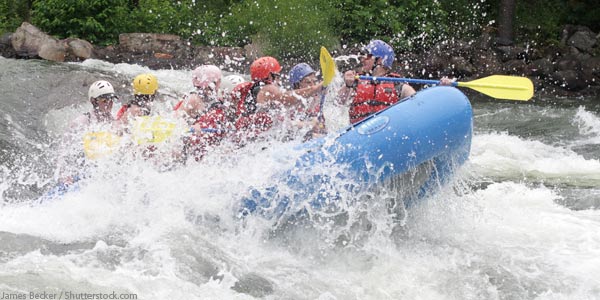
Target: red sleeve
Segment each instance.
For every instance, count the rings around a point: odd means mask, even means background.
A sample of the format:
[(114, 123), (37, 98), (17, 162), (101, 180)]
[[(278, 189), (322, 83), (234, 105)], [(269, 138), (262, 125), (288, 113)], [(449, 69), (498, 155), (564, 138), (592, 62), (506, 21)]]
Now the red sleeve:
[(180, 100), (179, 102), (174, 105), (173, 110), (176, 111), (182, 106), (183, 102), (183, 100)]
[(116, 120), (120, 120), (123, 116), (127, 110), (128, 106), (126, 105), (122, 105), (118, 112), (117, 113), (115, 118)]

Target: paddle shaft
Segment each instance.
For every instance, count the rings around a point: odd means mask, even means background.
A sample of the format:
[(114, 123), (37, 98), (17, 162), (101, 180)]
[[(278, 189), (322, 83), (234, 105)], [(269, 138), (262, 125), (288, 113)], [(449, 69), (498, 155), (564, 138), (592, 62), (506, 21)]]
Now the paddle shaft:
[[(233, 130), (230, 130), (220, 129), (214, 128), (201, 128), (201, 132), (206, 133), (216, 133), (229, 132)], [(196, 130), (192, 127), (190, 127), (189, 133), (194, 133)]]
[[(440, 84), (440, 80), (431, 80), (419, 79), (405, 78), (387, 77), (365, 76), (358, 76), (359, 79), (364, 80), (378, 81), (397, 82), (409, 83), (422, 84), (431, 84), (438, 85)], [(458, 86), (458, 82), (454, 82), (453, 81), (452, 86)]]
[[(365, 80), (377, 81), (396, 82), (411, 83), (420, 84), (427, 84), (438, 85), (442, 82), (439, 80), (431, 80), (421, 79), (405, 78), (387, 77), (365, 76), (358, 76), (358, 79)], [(501, 89), (512, 90), (527, 90), (528, 88), (524, 87), (509, 85), (498, 84), (496, 83), (492, 84), (469, 82), (452, 82), (450, 86), (457, 87), (487, 88)]]
[(319, 106), (318, 116), (318, 120), (321, 122), (324, 122), (323, 109), (326, 96), (326, 94), (327, 88), (325, 87), (324, 86), (321, 92), (321, 96)]

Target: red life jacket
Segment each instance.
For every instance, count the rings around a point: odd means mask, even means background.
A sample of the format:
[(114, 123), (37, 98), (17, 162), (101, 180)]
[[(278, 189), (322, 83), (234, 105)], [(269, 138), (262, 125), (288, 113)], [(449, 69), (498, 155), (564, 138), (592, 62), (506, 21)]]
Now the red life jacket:
[[(372, 114), (382, 110), (396, 103), (399, 99), (399, 95), (397, 91), (397, 84), (390, 82), (379, 82), (367, 80), (360, 80), (356, 88), (356, 95), (354, 98), (349, 110), (350, 122), (354, 124)], [(399, 77), (397, 74), (388, 74), (389, 77)]]
[(262, 86), (270, 83), (260, 82), (245, 82), (235, 87), (232, 92), (232, 100), (237, 109), (236, 112), (237, 119), (235, 123), (235, 128), (240, 134), (254, 136), (271, 128), (273, 121), (271, 117), (265, 112), (257, 112), (256, 98)]
[(221, 102), (216, 102), (211, 105), (206, 112), (198, 116), (195, 121), (192, 125), (198, 124), (203, 128), (211, 131), (206, 132), (202, 132), (204, 136), (211, 137), (211, 142), (208, 144), (214, 144), (224, 137), (227, 133), (233, 129), (233, 120), (230, 119), (225, 106)]
[(230, 118), (226, 108), (221, 102), (215, 102), (209, 107), (207, 111), (197, 117), (193, 125), (199, 124), (201, 128), (208, 130), (205, 133), (204, 131), (195, 133), (190, 137), (184, 139), (184, 150), (187, 155), (193, 155), (196, 161), (200, 160), (207, 152), (209, 146), (217, 146), (227, 134), (233, 130), (233, 120)]
[(238, 117), (240, 116), (252, 114), (256, 111), (256, 100), (261, 84), (260, 82), (245, 82), (238, 85), (233, 89), (231, 93), (231, 97), (232, 101), (236, 108), (236, 114)]
[[(300, 116), (300, 120), (301, 119), (317, 117), (321, 116), (321, 109), (320, 105), (312, 105), (308, 107), (303, 106), (298, 108), (294, 111), (292, 117)], [(317, 101), (320, 99), (308, 99), (313, 101)]]
[(320, 115), (321, 108), (318, 106), (315, 107), (311, 109), (308, 109), (306, 112), (306, 116), (309, 117), (316, 117)]

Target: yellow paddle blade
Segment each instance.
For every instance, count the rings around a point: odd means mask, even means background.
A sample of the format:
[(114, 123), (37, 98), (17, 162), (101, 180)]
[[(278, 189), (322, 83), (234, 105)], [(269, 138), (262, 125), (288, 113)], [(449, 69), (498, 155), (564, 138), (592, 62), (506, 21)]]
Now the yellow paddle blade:
[(149, 117), (151, 116), (143, 116), (135, 119), (135, 122), (133, 128), (133, 136), (137, 144), (156, 143), (160, 143), (171, 137), (176, 126), (177, 125), (173, 122), (163, 119), (159, 116)]
[(332, 57), (326, 48), (322, 46), (320, 50), (320, 64), (323, 76), (323, 86), (326, 86), (330, 84), (334, 77), (336, 68), (334, 59)]
[(500, 99), (517, 100), (521, 100), (526, 101), (532, 98), (534, 93), (534, 89), (532, 81), (525, 77), (498, 75), (494, 75), (468, 82), (459, 82), (457, 83), (459, 87), (467, 87), (475, 90), (492, 97)]
[(113, 153), (115, 149), (119, 147), (120, 141), (120, 136), (107, 132), (89, 132), (83, 136), (83, 144), (84, 152), (87, 158), (92, 159), (97, 159)]

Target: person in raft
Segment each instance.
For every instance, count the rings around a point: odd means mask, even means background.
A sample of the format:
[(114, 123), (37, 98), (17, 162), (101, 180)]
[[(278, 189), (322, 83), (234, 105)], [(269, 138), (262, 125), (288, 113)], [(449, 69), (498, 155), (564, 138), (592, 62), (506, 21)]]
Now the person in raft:
[(305, 88), (292, 91), (287, 91), (281, 87), (280, 74), (282, 68), (276, 58), (267, 56), (256, 59), (250, 66), (251, 81), (240, 84), (233, 89), (232, 94), (232, 101), (237, 106), (236, 115), (237, 119), (235, 125), (239, 141), (243, 144), (245, 140), (252, 140), (262, 133), (272, 128), (275, 123), (282, 122), (286, 117), (288, 109), (295, 111), (302, 106), (301, 97), (307, 98), (317, 94), (322, 90), (322, 83), (317, 83)]
[[(310, 130), (304, 135), (304, 140), (308, 140), (317, 137), (321, 136), (327, 133), (325, 125), (325, 119), (322, 113), (321, 101), (322, 95), (313, 95), (307, 99), (303, 98), (299, 98), (303, 101), (303, 107), (294, 116), (300, 121), (310, 123)], [(289, 81), (291, 86), (294, 91), (303, 89), (314, 85), (318, 83), (315, 70), (311, 66), (306, 63), (300, 63), (291, 68), (289, 75)]]
[(65, 135), (61, 147), (58, 152), (60, 153), (55, 175), (58, 181), (58, 186), (65, 190), (69, 186), (84, 176), (85, 172), (81, 172), (86, 166), (86, 156), (81, 152), (73, 153), (72, 145), (81, 143), (81, 139), (82, 133), (92, 133), (97, 130), (111, 130), (113, 125), (112, 109), (114, 101), (118, 101), (113, 85), (109, 82), (102, 79), (91, 84), (88, 90), (88, 99), (92, 106), (92, 110), (81, 115), (69, 123), (69, 129)]
[(149, 73), (141, 74), (135, 77), (132, 83), (134, 95), (132, 100), (122, 106), (117, 113), (115, 118), (117, 122), (124, 126), (127, 126), (130, 119), (141, 116), (149, 116), (152, 112), (152, 106), (157, 96), (158, 86), (159, 88), (157, 77)]
[[(344, 80), (345, 84), (338, 93), (337, 100), (339, 104), (345, 105), (349, 105), (349, 119), (352, 124), (360, 121), (370, 115), (386, 108), (396, 103), (400, 100), (410, 96), (416, 93), (415, 89), (408, 84), (404, 83), (366, 80), (361, 80), (357, 79), (357, 75), (362, 75), (380, 77), (401, 77), (400, 75), (392, 72), (392, 68), (395, 58), (395, 54), (393, 48), (388, 44), (381, 40), (371, 40), (368, 45), (362, 48), (359, 58), (361, 65), (358, 73), (353, 70), (346, 71), (344, 74)], [(441, 85), (450, 85), (454, 81), (444, 76), (441, 80)]]
[(179, 117), (183, 117), (190, 127), (190, 136), (184, 138), (184, 158), (190, 157), (194, 157), (196, 161), (200, 160), (206, 153), (208, 148), (212, 146), (217, 146), (226, 135), (234, 129), (234, 116), (223, 102), (222, 97), (219, 97), (220, 88), (222, 77), (222, 72), (217, 66), (211, 65), (203, 65), (196, 68), (192, 73), (192, 82), (195, 88), (186, 98), (177, 104), (174, 108)]
[(100, 80), (91, 84), (88, 91), (88, 99), (92, 105), (92, 110), (83, 114), (71, 122), (70, 127), (74, 130), (83, 130), (93, 125), (110, 124), (114, 121), (112, 114), (113, 103), (118, 100), (113, 86), (109, 81)]

